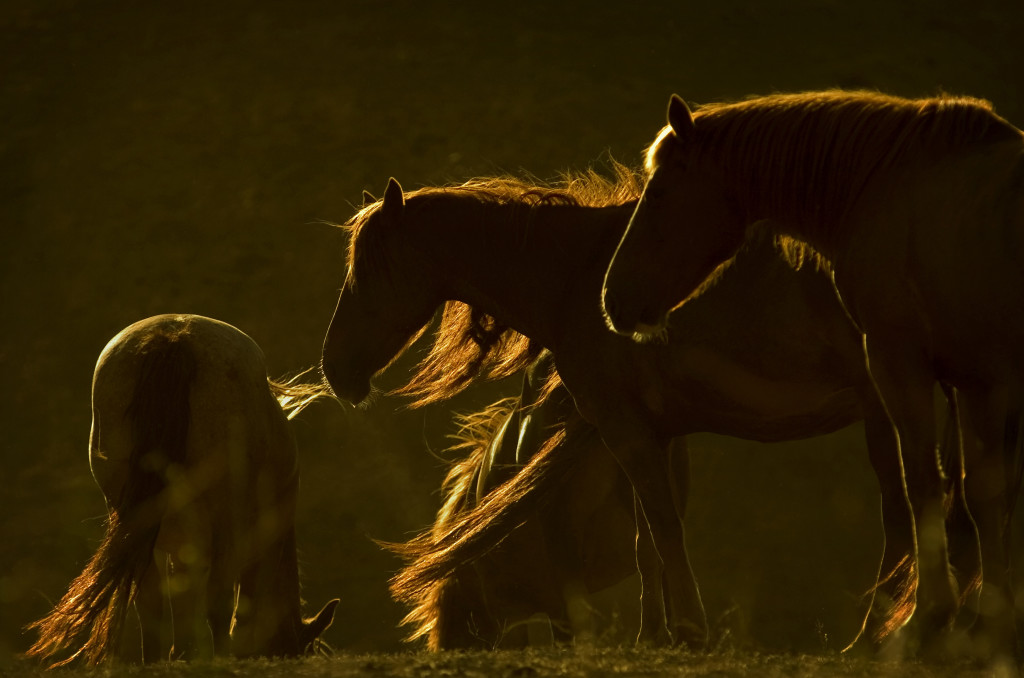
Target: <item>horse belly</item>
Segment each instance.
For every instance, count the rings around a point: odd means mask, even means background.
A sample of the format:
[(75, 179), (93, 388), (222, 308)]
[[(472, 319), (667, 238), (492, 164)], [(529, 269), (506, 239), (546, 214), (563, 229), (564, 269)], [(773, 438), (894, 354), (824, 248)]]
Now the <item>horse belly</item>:
[(689, 423), (689, 432), (709, 432), (767, 442), (805, 438), (832, 432), (859, 420), (862, 415), (859, 401), (849, 381), (826, 370), (809, 370), (812, 374), (827, 378), (810, 379), (806, 364), (792, 364), (792, 371), (787, 374), (784, 361), (768, 376), (711, 351), (691, 352), (692, 363), (687, 371), (686, 389), (673, 389), (675, 397), (671, 409), (682, 414), (681, 419)]

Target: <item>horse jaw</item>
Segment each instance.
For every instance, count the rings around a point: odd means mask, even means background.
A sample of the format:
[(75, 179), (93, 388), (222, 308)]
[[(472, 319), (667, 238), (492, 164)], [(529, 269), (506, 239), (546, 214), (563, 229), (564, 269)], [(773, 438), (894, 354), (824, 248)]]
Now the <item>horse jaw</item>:
[(354, 406), (358, 405), (368, 397), (372, 389), (369, 377), (365, 377), (350, 368), (346, 369), (338, 366), (338, 362), (331, 358), (334, 352), (330, 342), (330, 334), (325, 344), (321, 360), (320, 368), (324, 378), (329, 386), (335, 397)]
[(639, 343), (662, 340), (667, 336), (668, 312), (657, 313), (647, 309), (641, 309), (640, 313), (631, 318), (625, 318), (619, 310), (620, 306), (608, 298), (608, 291), (606, 287), (602, 294), (602, 313), (606, 326), (612, 331), (622, 336), (628, 337)]

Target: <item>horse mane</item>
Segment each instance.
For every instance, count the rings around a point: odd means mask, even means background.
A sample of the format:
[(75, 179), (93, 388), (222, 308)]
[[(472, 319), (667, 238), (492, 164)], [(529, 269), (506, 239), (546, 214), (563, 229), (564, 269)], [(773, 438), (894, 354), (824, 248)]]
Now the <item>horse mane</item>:
[(500, 379), (521, 372), (538, 357), (543, 347), (489, 315), (462, 302), (453, 300), (445, 303), (439, 324), (429, 351), (418, 364), (414, 373), (405, 384), (392, 390), (392, 394), (414, 397), (409, 407), (418, 407), (453, 397), (482, 376), (486, 381)]
[[(480, 377), (488, 380), (500, 379), (521, 371), (539, 355), (543, 348), (490, 315), (459, 301), (451, 300), (444, 305), (439, 325), (431, 347), (407, 382), (391, 391), (393, 395), (409, 396), (414, 399), (409, 407), (417, 407), (454, 397)], [(563, 205), (585, 207), (606, 207), (619, 206), (638, 199), (642, 191), (643, 174), (609, 157), (605, 160), (611, 174), (603, 174), (592, 167), (583, 172), (565, 172), (554, 182), (545, 182), (529, 176), (516, 177), (510, 175), (470, 179), (462, 184), (418, 189), (405, 194), (406, 199), (428, 201), (435, 196), (466, 195), (485, 203), (507, 205), (527, 210), (546, 205)], [(354, 279), (356, 269), (380, 268), (382, 257), (372, 232), (370, 217), (380, 209), (381, 200), (364, 207), (342, 227), (350, 233), (348, 254), (349, 274)]]
[(276, 399), (290, 421), (312, 403), (322, 398), (334, 399), (333, 392), (322, 376), (313, 382), (306, 381), (311, 372), (318, 372), (319, 368), (315, 366), (306, 369), (290, 377), (282, 377), (278, 379), (268, 378), (268, 386), (272, 394)]
[[(465, 457), (453, 462), (442, 484), (443, 502), (432, 527), (421, 535), (403, 544), (381, 543), (388, 549), (408, 561), (416, 562), (429, 557), (434, 546), (440, 542), (461, 514), (472, 509), (471, 498), (481, 465), (489, 450), (490, 444), (503, 422), (518, 405), (518, 398), (510, 397), (499, 401), (480, 412), (457, 416), (458, 432), (450, 436), (456, 441), (447, 452), (467, 452)], [(420, 592), (410, 601), (412, 608), (402, 620), (402, 625), (414, 627), (405, 640), (411, 642), (428, 635), (435, 628), (442, 613), (445, 583), (439, 580), (436, 584)]]
[[(467, 452), (465, 457), (453, 463), (442, 485), (444, 500), (432, 527), (406, 543), (377, 542), (383, 547), (402, 558), (407, 564), (392, 580), (391, 591), (394, 598), (412, 607), (401, 623), (414, 628), (406, 638), (410, 642), (431, 634), (442, 615), (446, 592), (451, 594), (449, 578), (459, 567), (470, 562), (488, 547), (480, 545), (481, 541), (494, 540), (493, 546), (526, 518), (513, 509), (537, 503), (523, 500), (528, 495), (543, 494), (551, 477), (557, 482), (575, 462), (572, 454), (560, 455), (565, 463), (557, 467), (547, 460), (553, 450), (562, 445), (571, 431), (568, 425), (559, 426), (525, 467), (510, 480), (493, 489), (477, 504), (472, 499), (480, 468), (494, 438), (504, 421), (522, 404), (520, 398), (514, 396), (500, 400), (480, 412), (458, 416), (458, 431), (451, 436), (455, 443), (448, 452)], [(561, 383), (557, 372), (552, 371), (543, 384), (538, 401), (529, 407), (534, 407), (545, 401)]]
[[(563, 426), (550, 436), (530, 462), (511, 479), (488, 493), (479, 504), (470, 508), (465, 506), (445, 518), (448, 522), (440, 524), (407, 542), (398, 544), (377, 542), (383, 547), (401, 557), (407, 564), (392, 578), (389, 588), (394, 599), (412, 607), (401, 624), (416, 626), (405, 640), (412, 641), (430, 633), (442, 615), (443, 590), (462, 567), (470, 564), (501, 543), (512, 530), (526, 522), (551, 495), (551, 486), (562, 482), (578, 461), (575, 456), (555, 453), (565, 443), (567, 432)], [(457, 505), (457, 496), (454, 492), (446, 503), (445, 508)]]
[(479, 412), (456, 415), (458, 431), (450, 436), (455, 442), (446, 452), (453, 453), (465, 452), (465, 456), (452, 464), (440, 488), (446, 498), (437, 514), (433, 530), (434, 538), (440, 538), (458, 513), (471, 507), (470, 494), (475, 491), (474, 485), (481, 465), (489, 450), (491, 442), (504, 422), (519, 405), (519, 398), (514, 396), (500, 400)]
[[(926, 162), (941, 154), (1021, 137), (1020, 131), (994, 113), (991, 103), (980, 99), (942, 95), (930, 98), (909, 99), (868, 91), (829, 90), (803, 93), (769, 95), (731, 103), (713, 103), (698, 107), (693, 114), (696, 132), (685, 144), (687, 157), (698, 163), (705, 161), (721, 165), (731, 186), (757, 185), (756, 205), (776, 219), (798, 220), (806, 228), (815, 229), (840, 220), (873, 177), (902, 163)], [(676, 137), (669, 126), (663, 129), (646, 154), (645, 168), (649, 174), (658, 165), (669, 162), (679, 145), (667, 142)]]

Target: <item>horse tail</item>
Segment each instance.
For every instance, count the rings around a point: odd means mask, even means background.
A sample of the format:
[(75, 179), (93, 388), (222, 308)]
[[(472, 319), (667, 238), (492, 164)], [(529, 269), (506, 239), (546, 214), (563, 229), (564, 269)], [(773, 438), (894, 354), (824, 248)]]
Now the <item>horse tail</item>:
[(516, 528), (532, 518), (555, 494), (586, 456), (587, 445), (578, 444), (578, 433), (595, 432), (580, 420), (579, 425), (586, 426), (588, 430), (578, 432), (572, 424), (560, 429), (547, 440), (540, 451), (512, 478), (490, 492), (472, 509), (453, 517), (445, 533), (437, 537), (429, 531), (403, 544), (381, 543), (385, 547), (410, 563), (390, 581), (390, 591), (396, 600), (415, 606), (436, 597), (435, 589), (458, 569), (471, 563), (496, 546)]
[(312, 382), (304, 380), (310, 373), (320, 368), (310, 367), (291, 377), (283, 377), (279, 379), (268, 379), (268, 386), (290, 421), (308, 406), (322, 397), (335, 398), (328, 383), (322, 377), (318, 380)]
[(479, 378), (490, 380), (503, 378), (517, 373), (526, 368), (540, 354), (542, 347), (527, 337), (505, 325), (492, 316), (461, 302), (449, 301), (445, 306), (432, 346), (408, 382), (392, 391), (394, 395), (411, 396), (415, 398), (410, 407), (418, 407), (450, 398), (462, 391)]
[(162, 516), (168, 469), (184, 466), (190, 418), (189, 392), (196, 373), (196, 357), (182, 336), (183, 331), (176, 333), (165, 332), (150, 337), (142, 349), (143, 354), (131, 402), (125, 414), (132, 427), (132, 447), (129, 458), (127, 478), (118, 497), (108, 497), (109, 513), (104, 538), (80, 575), (73, 580), (68, 591), (47, 616), (29, 625), (39, 633), (39, 638), (26, 654), (45, 661), (77, 647), (70, 656), (52, 664), (51, 668), (66, 665), (80, 658), (89, 664), (98, 664), (113, 654), (120, 639), (124, 619), (138, 591), (139, 583), (151, 563)]

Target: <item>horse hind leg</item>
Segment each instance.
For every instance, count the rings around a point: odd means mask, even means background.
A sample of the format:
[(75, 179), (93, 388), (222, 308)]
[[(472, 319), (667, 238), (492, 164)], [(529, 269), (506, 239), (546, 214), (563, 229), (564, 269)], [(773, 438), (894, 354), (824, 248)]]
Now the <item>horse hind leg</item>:
[(154, 550), (152, 561), (139, 584), (134, 604), (141, 631), (141, 659), (144, 664), (167, 660), (169, 655), (170, 644), (169, 621), (169, 615), (165, 615), (167, 604), (166, 597), (169, 565), (167, 555), (161, 551)]
[(946, 388), (946, 395), (949, 406), (942, 446), (942, 459), (948, 478), (946, 510), (950, 560), (960, 593), (959, 604), (961, 612), (957, 620), (958, 627), (970, 626), (964, 619), (964, 610), (980, 591), (983, 577), (980, 539), (977, 526), (967, 504), (965, 481), (965, 444), (977, 444), (964, 429), (964, 420), (960, 412), (959, 395), (953, 388)]
[(983, 576), (978, 605), (978, 617), (972, 630), (973, 653), (985, 658), (992, 658), (1001, 654), (1021, 659), (1021, 652), (1017, 636), (1009, 543), (1012, 508), (1011, 501), (1017, 490), (1016, 453), (1019, 433), (1016, 419), (1020, 409), (1009, 405), (1007, 392), (1001, 390), (963, 391), (969, 424), (966, 428), (974, 432), (977, 437), (964, 445), (966, 473), (964, 484), (968, 505), (977, 526), (982, 552)]
[(230, 632), (236, 601), (236, 588), (234, 578), (234, 572), (228, 559), (223, 553), (215, 552), (211, 566), (211, 572), (207, 594), (208, 621), (213, 635), (213, 651), (216, 656), (226, 656), (230, 654)]
[(913, 512), (917, 577), (917, 608), (913, 620), (914, 632), (920, 631), (925, 650), (930, 653), (942, 652), (958, 608), (957, 585), (950, 568), (946, 533), (943, 477), (937, 455), (936, 418), (934, 408), (934, 388), (936, 381), (927, 358), (908, 347), (905, 337), (900, 337), (888, 342), (872, 341), (870, 335), (865, 343), (870, 373), (894, 431), (898, 457), (902, 464), (908, 499)]
[(168, 592), (173, 628), (173, 643), (170, 653), (171, 659), (211, 659), (214, 654), (213, 636), (208, 620), (207, 596), (211, 570), (210, 559), (210, 540), (208, 532), (200, 529), (194, 515), (184, 516), (180, 514), (165, 518), (157, 544), (169, 554)]
[(906, 624), (915, 611), (917, 586), (916, 538), (913, 516), (904, 485), (904, 477), (895, 434), (887, 413), (872, 387), (869, 392), (862, 394), (865, 436), (869, 458), (879, 484), (883, 530), (883, 551), (876, 582), (867, 595), (868, 603), (862, 627), (845, 651), (850, 650), (862, 637), (866, 637), (877, 651), (892, 652), (891, 637)]

